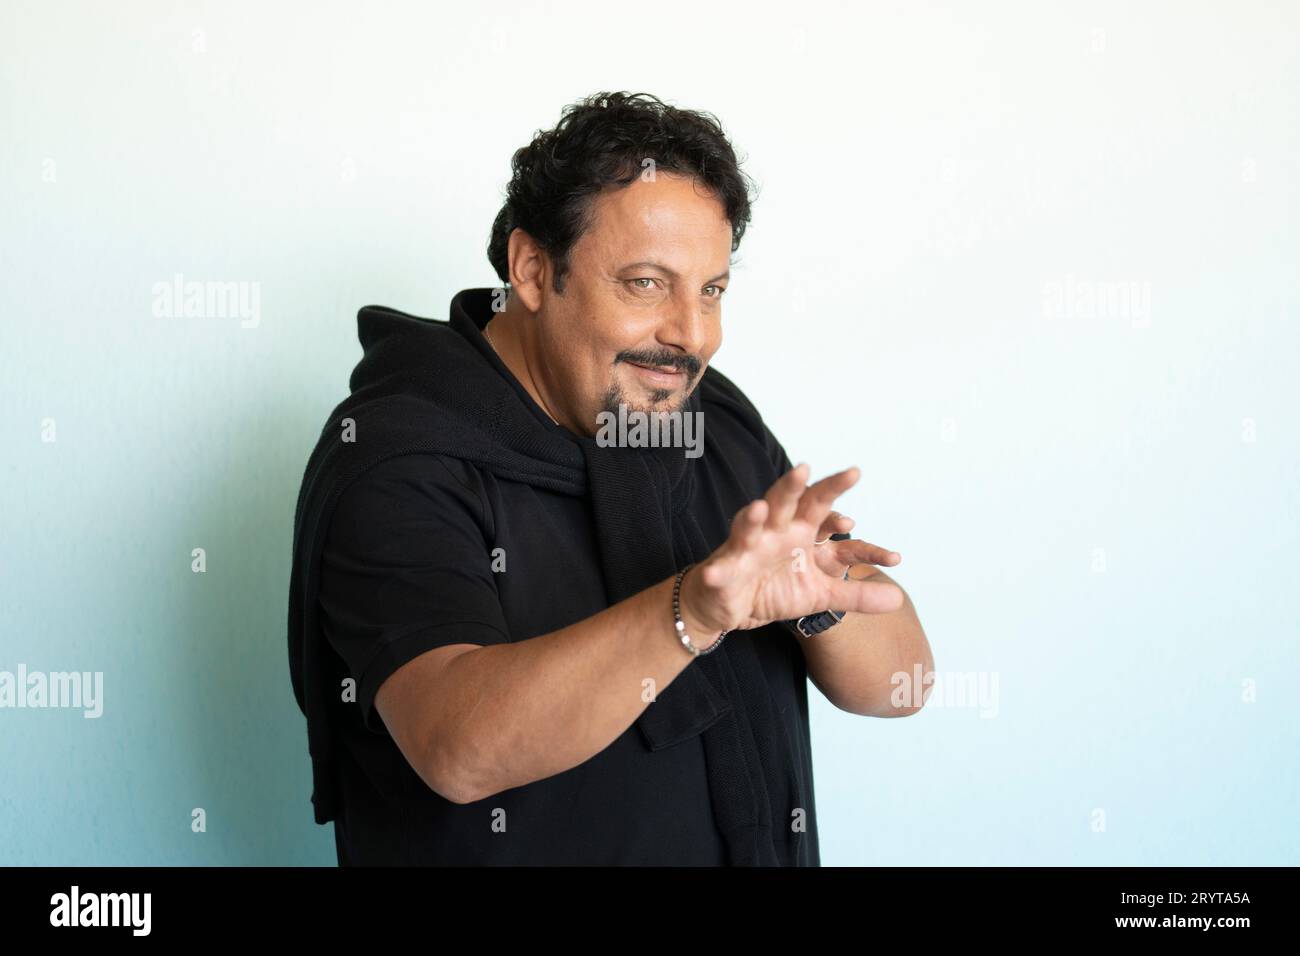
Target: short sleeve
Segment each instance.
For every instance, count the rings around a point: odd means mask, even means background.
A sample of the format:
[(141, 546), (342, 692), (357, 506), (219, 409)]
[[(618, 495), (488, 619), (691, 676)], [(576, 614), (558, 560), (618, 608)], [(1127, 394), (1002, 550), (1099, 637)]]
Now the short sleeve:
[(462, 643), (485, 645), (509, 641), (492, 568), (491, 545), (483, 526), (485, 499), (469, 478), (469, 466), (434, 455), (400, 455), (370, 469), (343, 491), (332, 515), (322, 551), (318, 596), (324, 635), (356, 681), (357, 702), (365, 728), (380, 735), (388, 732), (373, 704), (378, 687), (399, 667), (434, 647)]

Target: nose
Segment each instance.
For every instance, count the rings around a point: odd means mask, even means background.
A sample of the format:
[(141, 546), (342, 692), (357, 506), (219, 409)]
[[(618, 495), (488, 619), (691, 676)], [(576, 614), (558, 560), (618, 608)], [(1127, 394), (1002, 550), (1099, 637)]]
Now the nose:
[(709, 333), (708, 320), (697, 297), (687, 295), (684, 301), (675, 301), (671, 307), (673, 313), (659, 328), (658, 339), (660, 343), (673, 350), (680, 350), (688, 355), (699, 356), (706, 346)]

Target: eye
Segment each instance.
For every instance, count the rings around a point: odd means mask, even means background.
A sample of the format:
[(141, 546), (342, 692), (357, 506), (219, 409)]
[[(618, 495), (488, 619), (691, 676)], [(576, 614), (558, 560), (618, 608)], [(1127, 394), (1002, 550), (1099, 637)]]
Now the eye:
[(726, 287), (721, 287), (714, 285), (704, 287), (707, 289), (716, 289), (716, 294), (709, 297), (715, 299), (720, 299), (726, 290)]
[[(641, 282), (655, 283), (657, 280), (650, 277), (642, 277), (628, 280), (628, 282), (633, 284)], [(638, 286), (634, 285), (634, 288), (638, 291), (650, 291), (650, 288), (643, 286)]]

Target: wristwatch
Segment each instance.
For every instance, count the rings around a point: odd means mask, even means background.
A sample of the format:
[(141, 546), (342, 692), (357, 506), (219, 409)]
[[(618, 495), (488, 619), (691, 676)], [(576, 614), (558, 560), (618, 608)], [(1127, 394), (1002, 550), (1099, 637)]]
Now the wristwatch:
[[(786, 620), (782, 622), (799, 637), (808, 638), (821, 633), (839, 623), (845, 615), (845, 611), (825, 610), (815, 614), (805, 615), (795, 620)], [(850, 537), (850, 533), (835, 533), (830, 536), (830, 540), (844, 540)], [(844, 575), (844, 580), (848, 580), (848, 568)]]

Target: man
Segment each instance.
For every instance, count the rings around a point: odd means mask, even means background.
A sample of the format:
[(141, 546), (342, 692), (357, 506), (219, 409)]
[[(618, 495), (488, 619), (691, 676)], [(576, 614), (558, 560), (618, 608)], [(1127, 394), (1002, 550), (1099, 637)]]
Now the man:
[[(298, 506), (290, 613), (290, 660), (295, 692), (308, 721), (316, 822), (334, 821), (339, 864), (820, 865), (806, 696), (809, 677), (836, 707), (861, 715), (900, 716), (919, 710), (918, 701), (892, 702), (891, 674), (934, 670), (928, 644), (908, 596), (876, 566), (898, 564), (899, 555), (847, 535), (854, 522), (830, 507), (859, 477), (855, 467), (808, 485), (742, 392), (709, 364), (722, 342), (721, 311), (731, 260), (749, 217), (748, 185), (716, 120), (643, 95), (598, 94), (567, 109), (560, 123), (515, 154), (509, 196), (494, 225), (488, 256), (504, 287), (467, 289), (454, 296), (447, 323), (368, 306), (358, 316), (364, 354), (308, 465)], [(606, 429), (618, 413), (661, 423), (700, 422), (698, 447), (646, 442), (643, 432)]]

